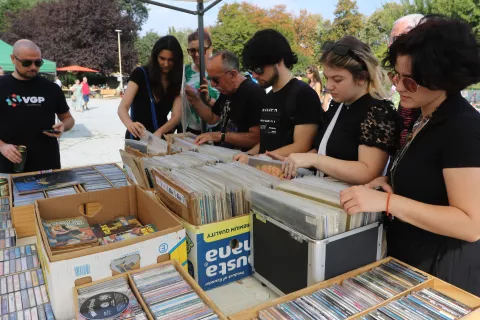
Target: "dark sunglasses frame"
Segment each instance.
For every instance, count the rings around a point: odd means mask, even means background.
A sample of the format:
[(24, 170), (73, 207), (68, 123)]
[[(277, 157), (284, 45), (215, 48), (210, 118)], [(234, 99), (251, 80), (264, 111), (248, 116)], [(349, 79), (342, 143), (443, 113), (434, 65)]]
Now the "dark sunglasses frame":
[(322, 48), (322, 52), (326, 52), (331, 51), (337, 55), (345, 57), (346, 56), (348, 56), (360, 63), (364, 66), (365, 70), (368, 70), (364, 61), (358, 57), (355, 53), (351, 48), (351, 47), (345, 44), (339, 44), (335, 42), (331, 41), (327, 41), (323, 44)]
[(251, 68), (247, 70), (250, 74), (253, 74), (254, 73), (258, 75), (263, 75), (264, 73), (264, 68), (262, 67), (253, 67), (255, 68)]
[(20, 59), (14, 55), (14, 58), (21, 63), (23, 67), (30, 67), (33, 63), (36, 67), (40, 67), (44, 64), (44, 60), (43, 59), (33, 60), (24, 60)]
[(228, 74), (234, 70), (230, 70), (230, 71), (225, 72), (223, 75), (218, 78), (214, 77), (210, 77), (210, 76), (208, 77), (210, 81), (211, 82), (212, 82), (218, 85), (220, 83), (221, 79), (222, 79)]
[(396, 86), (398, 86), (398, 83), (401, 81), (406, 90), (411, 93), (415, 93), (417, 92), (420, 85), (414, 80), (412, 78), (406, 77), (402, 77), (396, 72), (388, 72), (388, 76), (391, 82)]
[[(197, 53), (200, 54), (198, 49), (194, 48), (187, 48), (187, 53), (191, 56), (195, 56)], [(210, 46), (206, 47), (204, 47), (204, 53), (212, 47)]]

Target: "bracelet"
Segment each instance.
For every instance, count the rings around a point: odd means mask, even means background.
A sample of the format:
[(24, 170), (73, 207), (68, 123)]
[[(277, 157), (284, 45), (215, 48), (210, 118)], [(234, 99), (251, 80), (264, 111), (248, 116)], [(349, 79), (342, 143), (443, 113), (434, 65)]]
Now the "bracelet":
[(390, 200), (392, 193), (389, 192), (387, 197), (386, 210), (386, 215), (388, 216), (392, 215), (389, 212), (389, 206)]

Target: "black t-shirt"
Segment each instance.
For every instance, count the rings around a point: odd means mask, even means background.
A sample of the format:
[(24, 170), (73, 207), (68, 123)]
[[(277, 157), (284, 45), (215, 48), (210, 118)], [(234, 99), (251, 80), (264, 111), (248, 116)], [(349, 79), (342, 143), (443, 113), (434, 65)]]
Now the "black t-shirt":
[(247, 78), (246, 80), (242, 82), (236, 92), (230, 95), (221, 94), (212, 108), (213, 113), (221, 117), (219, 123), (221, 130), (226, 129), (226, 132), (248, 132), (251, 127), (259, 126), (260, 116), (261, 111), (266, 102), (266, 95), (264, 90)]
[[(358, 146), (363, 145), (379, 148), (392, 154), (396, 151), (396, 145), (398, 140), (399, 124), (399, 118), (397, 113), (391, 104), (387, 101), (376, 100), (367, 93), (349, 106), (343, 106), (327, 144), (326, 155), (338, 159), (350, 161), (358, 161)], [(332, 100), (328, 110), (325, 114), (323, 127), (318, 132), (314, 142), (314, 146), (318, 151), (319, 146), (328, 126), (332, 120), (340, 105)]]
[[(131, 115), (132, 121), (142, 123), (148, 131), (152, 132), (152, 133), (156, 131), (154, 127), (153, 119), (151, 109), (151, 104), (145, 74), (139, 66), (132, 73), (129, 80), (137, 84), (138, 86), (138, 91), (133, 101), (131, 109)], [(163, 126), (168, 120), (167, 116), (171, 111), (173, 106), (174, 98), (170, 97), (164, 97), (155, 103), (155, 108), (158, 125), (157, 129)], [(126, 138), (130, 138), (130, 134), (127, 130), (126, 134)], [(144, 68), (148, 79), (148, 68)], [(150, 85), (150, 90), (152, 90), (151, 83)]]
[[(442, 169), (455, 168), (480, 167), (480, 114), (458, 93), (447, 98), (433, 114), (431, 119), (415, 137), (399, 162), (390, 173), (390, 178), (396, 194), (427, 204), (443, 206), (449, 206), (449, 200)], [(395, 218), (388, 226), (388, 254), (470, 292), (480, 296), (480, 241), (472, 243), (432, 233), (403, 222)]]
[[(27, 159), (25, 167), (25, 172), (53, 169), (61, 168), (58, 139), (45, 136), (41, 130), (51, 129), (55, 122), (55, 115), (66, 113), (69, 109), (64, 94), (57, 84), (38, 76), (32, 80), (24, 81), (18, 80), (11, 75), (0, 77), (0, 140), (8, 144), (23, 145), (27, 146)], [(0, 173), (13, 173), (13, 164), (0, 154)]]
[(260, 121), (261, 128), (260, 153), (264, 153), (267, 151), (272, 151), (293, 143), (294, 129), (296, 125), (313, 124), (321, 124), (323, 112), (318, 94), (309, 86), (305, 83), (296, 79), (292, 79), (280, 90), (276, 92), (270, 91), (267, 95), (267, 106), (263, 108)]

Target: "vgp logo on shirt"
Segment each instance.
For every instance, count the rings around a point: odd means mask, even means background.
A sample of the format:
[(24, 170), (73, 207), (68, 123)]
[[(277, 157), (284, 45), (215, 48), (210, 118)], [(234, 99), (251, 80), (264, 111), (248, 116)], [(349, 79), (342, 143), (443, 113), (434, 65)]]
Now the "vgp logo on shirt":
[(44, 97), (28, 96), (22, 96), (15, 94), (10, 95), (12, 96), (7, 97), (6, 101), (9, 106), (15, 107), (22, 103), (27, 106), (41, 106), (42, 103), (46, 101)]

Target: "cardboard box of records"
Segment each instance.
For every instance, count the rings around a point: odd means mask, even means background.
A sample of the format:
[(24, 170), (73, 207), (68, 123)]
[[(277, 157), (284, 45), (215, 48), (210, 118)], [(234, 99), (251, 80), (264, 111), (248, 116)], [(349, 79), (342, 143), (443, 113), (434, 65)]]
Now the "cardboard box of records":
[(153, 320), (159, 318), (177, 319), (195, 315), (203, 319), (227, 319), (213, 302), (184, 269), (180, 265), (177, 261), (173, 260), (132, 271), (123, 274), (73, 288), (76, 314), (77, 319), (117, 319), (123, 316), (131, 316), (137, 319), (146, 319)]
[(204, 290), (207, 290), (236, 281), (251, 275), (252, 271), (250, 260), (251, 245), (250, 240), (251, 227), (249, 214), (241, 215), (223, 220), (202, 225), (198, 209), (198, 199), (182, 187), (160, 172), (154, 169), (153, 174), (155, 182), (158, 200), (166, 205), (175, 214), (180, 217), (187, 234), (188, 268), (190, 273)]
[[(113, 188), (126, 186), (128, 179), (122, 169), (115, 164), (111, 163), (64, 169), (23, 173), (10, 175), (10, 199), (12, 219), (13, 226), (15, 227), (19, 238), (35, 236), (34, 201), (38, 199), (52, 198), (69, 194), (79, 193), (108, 188)], [(50, 183), (56, 183), (54, 178), (50, 180), (47, 173), (71, 171), (77, 172), (80, 178), (86, 178), (87, 183), (84, 184), (80, 181), (74, 185), (47, 190)], [(22, 180), (23, 185), (34, 184), (42, 184), (46, 187), (44, 191), (36, 192), (30, 192), (20, 195), (14, 184), (16, 180)], [(112, 169), (116, 178), (121, 177), (121, 181), (108, 178)], [(47, 174), (37, 179), (33, 176)], [(93, 177), (92, 183), (87, 182)]]
[[(169, 210), (137, 186), (131, 186), (115, 189), (81, 193), (57, 198), (38, 200), (35, 205), (35, 213), (37, 232), (37, 244), (45, 274), (53, 310), (58, 319), (74, 319), (74, 309), (72, 288), (85, 282), (96, 281), (136, 268), (148, 266), (170, 259), (179, 261), (182, 266), (186, 267), (186, 244), (185, 231), (180, 223)], [(104, 231), (103, 223), (124, 217), (132, 217), (140, 224), (153, 226), (153, 232), (137, 234), (110, 242), (102, 242), (99, 246), (95, 236), (85, 237), (94, 232), (94, 225), (101, 225), (99, 230)], [(89, 225), (85, 230), (80, 227), (55, 228), (62, 222), (82, 220)], [(62, 247), (56, 246), (59, 241), (67, 243)], [(92, 203), (97, 211), (87, 209)]]
[[(306, 314), (313, 313), (328, 318), (335, 318), (330, 314), (339, 312), (345, 315), (342, 319), (377, 319), (380, 312), (380, 318), (390, 318), (383, 315), (390, 313), (396, 319), (432, 318), (439, 319), (477, 319), (480, 305), (480, 298), (390, 257), (331, 279), (281, 297), (261, 305), (235, 314), (229, 317), (230, 320), (251, 320), (259, 318), (264, 319), (284, 319), (286, 314)], [(363, 318), (370, 314), (374, 317)]]

